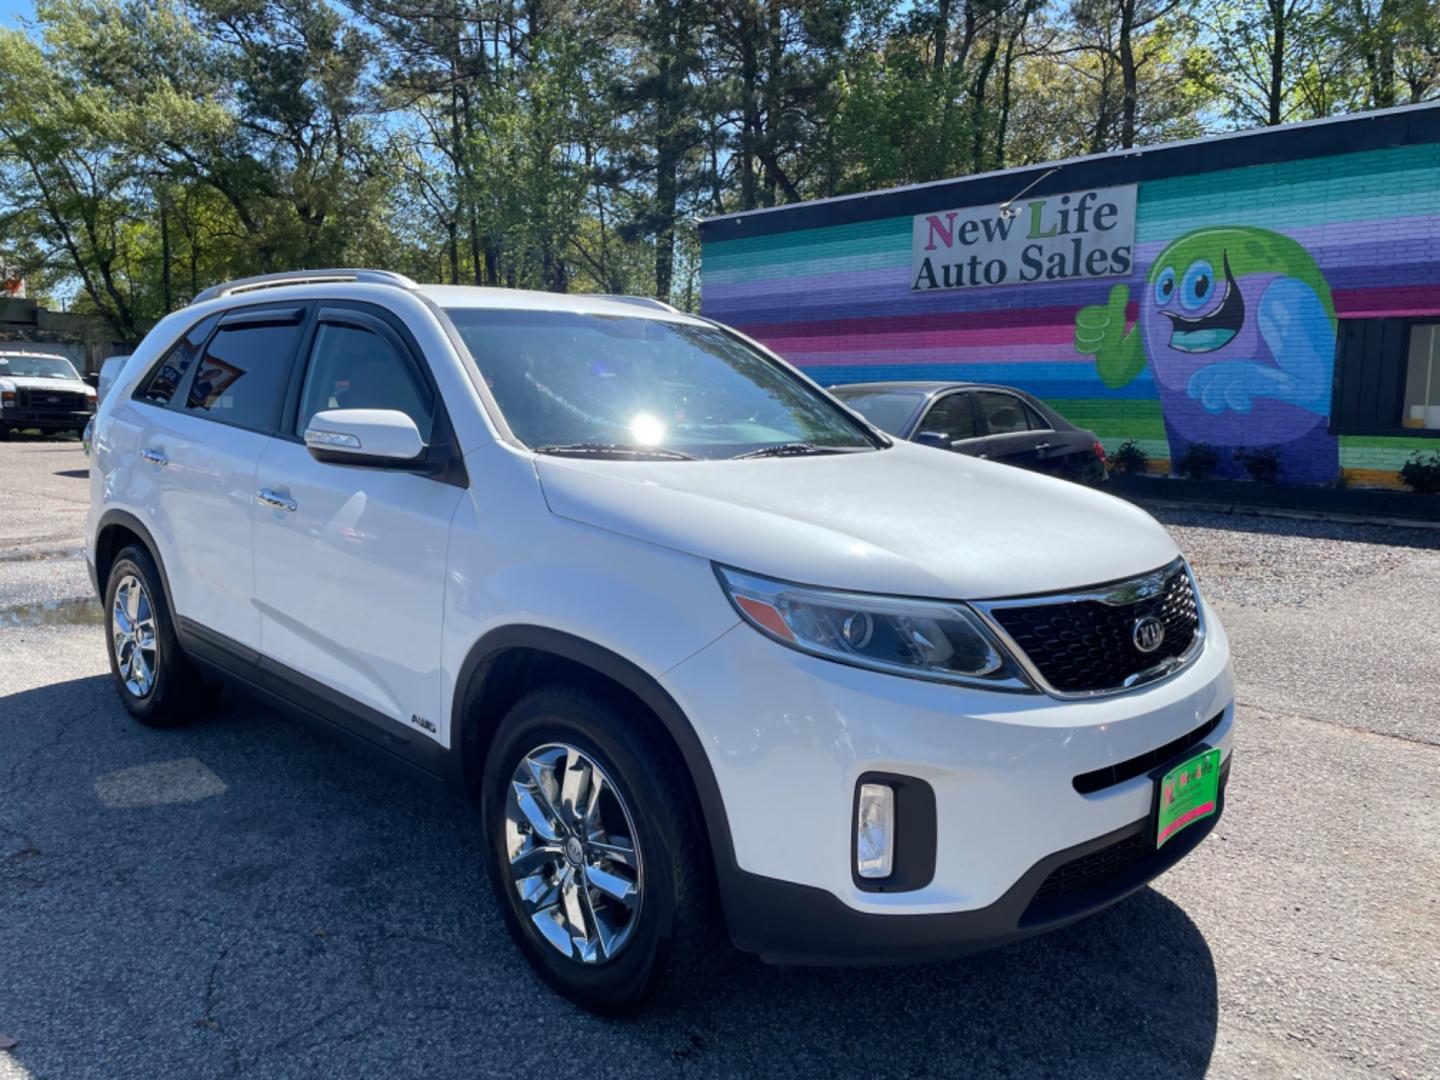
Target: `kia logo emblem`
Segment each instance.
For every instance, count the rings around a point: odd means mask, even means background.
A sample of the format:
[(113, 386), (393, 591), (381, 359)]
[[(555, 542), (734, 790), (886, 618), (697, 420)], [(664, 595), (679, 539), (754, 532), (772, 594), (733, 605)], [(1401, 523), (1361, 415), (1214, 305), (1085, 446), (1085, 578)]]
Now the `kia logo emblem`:
[(1145, 616), (1136, 621), (1132, 630), (1132, 641), (1139, 652), (1147, 654), (1155, 652), (1162, 645), (1165, 635), (1165, 627), (1161, 620), (1153, 616)]

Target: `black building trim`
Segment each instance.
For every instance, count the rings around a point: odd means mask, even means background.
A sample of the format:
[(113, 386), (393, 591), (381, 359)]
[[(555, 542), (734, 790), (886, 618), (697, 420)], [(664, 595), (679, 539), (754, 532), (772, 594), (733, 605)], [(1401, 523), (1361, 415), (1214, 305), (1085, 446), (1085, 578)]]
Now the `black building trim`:
[(732, 240), (930, 212), (957, 207), (997, 204), (1012, 198), (1051, 169), (1058, 170), (1029, 193), (1039, 195), (1124, 184), (1372, 150), (1440, 142), (1440, 106), (1439, 102), (1224, 135), (1047, 163), (1022, 168), (707, 219), (699, 223), (702, 242)]

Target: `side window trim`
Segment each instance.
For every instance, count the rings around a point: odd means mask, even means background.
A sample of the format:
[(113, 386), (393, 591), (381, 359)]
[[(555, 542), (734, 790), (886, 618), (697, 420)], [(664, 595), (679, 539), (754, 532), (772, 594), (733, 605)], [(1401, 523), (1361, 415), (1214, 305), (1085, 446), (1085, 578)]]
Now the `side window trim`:
[[(299, 307), (289, 305), (266, 305), (259, 307), (240, 309), (222, 314), (215, 327), (207, 336), (199, 357), (181, 381), (168, 407), (178, 412), (221, 425), (273, 437), (282, 418), (286, 395), (281, 395), (272, 409), (268, 424), (263, 428), (256, 428), (186, 407), (191, 387), (215, 338), (222, 330), (251, 326), (278, 325), (298, 325), (305, 322), (311, 310), (310, 303)], [(293, 380), (298, 360), (310, 329), (306, 327), (300, 334), (299, 345), (288, 359), (289, 370), (280, 385), (287, 385)], [(299, 318), (292, 317), (297, 311)]]
[(219, 328), (228, 329), (250, 326), (289, 325), (298, 325), (304, 318), (307, 310), (305, 306), (273, 308), (269, 307), (239, 309), (226, 314), (220, 319)]

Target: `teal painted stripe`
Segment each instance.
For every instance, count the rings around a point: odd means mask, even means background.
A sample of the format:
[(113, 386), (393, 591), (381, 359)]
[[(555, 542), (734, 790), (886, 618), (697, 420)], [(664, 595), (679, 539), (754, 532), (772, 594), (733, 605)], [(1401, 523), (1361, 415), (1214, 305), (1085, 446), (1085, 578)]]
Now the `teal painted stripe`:
[(855, 226), (839, 226), (742, 240), (708, 243), (704, 247), (703, 257), (706, 271), (790, 265), (823, 260), (827, 262), (863, 256), (877, 256), (897, 260), (884, 265), (908, 265), (911, 242), (911, 219), (907, 217), (866, 223), (865, 230)]

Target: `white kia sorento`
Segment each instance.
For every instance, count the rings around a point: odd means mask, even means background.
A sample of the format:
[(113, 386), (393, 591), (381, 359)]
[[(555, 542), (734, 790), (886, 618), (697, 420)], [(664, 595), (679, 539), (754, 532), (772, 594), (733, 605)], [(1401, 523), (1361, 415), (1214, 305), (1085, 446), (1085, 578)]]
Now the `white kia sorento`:
[(887, 438), (766, 349), (730, 329), (648, 300), (420, 285), (385, 271), (340, 270), (273, 275), (214, 288), (152, 330), (101, 405), (95, 424), (87, 555), (105, 607), (112, 669), (123, 704), (142, 723), (167, 727), (195, 717), (221, 679), (328, 725), (455, 788), (479, 806), (497, 899), (518, 945), (554, 988), (593, 1009), (613, 1011), (686, 987), (724, 939), (776, 963), (877, 962), (947, 957), (1060, 926), (1123, 898), (1187, 855), (1215, 825), (1223, 807), (1235, 710), (1227, 640), (1169, 534), (1142, 510), (1086, 487)]

